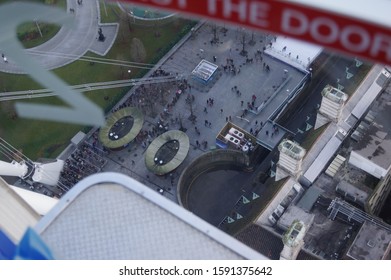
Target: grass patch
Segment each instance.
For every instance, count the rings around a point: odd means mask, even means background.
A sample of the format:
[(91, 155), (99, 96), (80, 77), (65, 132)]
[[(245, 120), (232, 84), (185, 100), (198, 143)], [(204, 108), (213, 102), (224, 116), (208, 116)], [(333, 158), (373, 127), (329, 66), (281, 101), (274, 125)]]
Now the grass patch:
[[(15, 113), (13, 100), (5, 102), (0, 102), (0, 136), (10, 143), (16, 148), (22, 150), (24, 154), (34, 160), (40, 157), (55, 157), (68, 145), (71, 138), (80, 130), (88, 131), (88, 128), (82, 126), (45, 121), (33, 120), (18, 118)], [(131, 61), (130, 43), (134, 37), (142, 41), (146, 51), (145, 63), (155, 63), (194, 26), (195, 22), (176, 18), (170, 22), (158, 27), (130, 26), (124, 21), (119, 19), (120, 29), (116, 42), (105, 58)], [(143, 76), (148, 70), (137, 68), (123, 67), (109, 64), (93, 63), (78, 60), (53, 72), (67, 83), (73, 85), (94, 82), (102, 82), (129, 78), (128, 69), (132, 71), (131, 78), (138, 78)], [(38, 89), (42, 87), (26, 75), (19, 75), (0, 73), (0, 92)], [(100, 90), (84, 93), (87, 97), (107, 112), (122, 98), (129, 88), (117, 88), (115, 89)], [(23, 102), (42, 103), (57, 105), (64, 103), (56, 97), (48, 98), (36, 98), (23, 100)], [(116, 6), (107, 5), (108, 10), (116, 11)], [(88, 56), (101, 57), (92, 53), (87, 53)], [(155, 30), (159, 30), (159, 37), (156, 36)], [(108, 99), (104, 100), (106, 95)]]
[(82, 126), (78, 126), (67, 124), (59, 124), (54, 122), (42, 121), (17, 118), (13, 120), (1, 110), (0, 113), (0, 118), (8, 121), (2, 121), (1, 126), (0, 136), (10, 143), (16, 148), (21, 151), (27, 156), (33, 159), (36, 159), (42, 157), (52, 157), (57, 155), (69, 144), (69, 140), (75, 135), (75, 133), (83, 128)]
[[(46, 42), (50, 39), (57, 34), (61, 27), (57, 25), (53, 24), (39, 22), (37, 23), (25, 23), (19, 26), (17, 30), (17, 36), (19, 40), (26, 49), (35, 47), (40, 45)], [(41, 31), (41, 33), (38, 32)], [(39, 25), (39, 30), (38, 28)], [(42, 33), (42, 38), (41, 36)]]
[(101, 22), (104, 23), (114, 23), (120, 21), (119, 16), (121, 13), (121, 9), (116, 5), (110, 5), (104, 2), (105, 0), (99, 2), (100, 12), (101, 18)]
[(373, 64), (369, 63), (364, 63), (359, 67), (354, 76), (352, 79), (351, 83), (348, 83), (343, 90), (345, 93), (349, 95), (349, 98), (354, 93), (372, 68), (373, 66)]
[[(27, 22), (18, 26), (17, 31), (17, 36), (19, 40), (22, 44), (24, 48), (31, 48), (40, 45), (44, 43), (50, 39), (60, 30), (60, 26), (54, 24), (42, 22)], [(31, 2), (48, 5), (60, 8), (64, 10), (66, 9), (66, 0), (34, 0), (28, 2)], [(9, 0), (0, 0), (0, 5), (5, 3), (14, 2)]]

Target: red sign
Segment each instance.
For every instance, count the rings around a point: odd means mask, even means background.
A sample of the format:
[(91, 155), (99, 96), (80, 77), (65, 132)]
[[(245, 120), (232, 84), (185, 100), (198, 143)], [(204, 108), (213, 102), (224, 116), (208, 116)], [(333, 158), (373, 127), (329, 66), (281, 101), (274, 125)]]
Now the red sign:
[(359, 56), (388, 64), (391, 64), (391, 29), (383, 26), (354, 18), (348, 15), (337, 14), (309, 6), (305, 6), (294, 2), (278, 1), (246, 0), (121, 0), (121, 1), (167, 9), (209, 19), (220, 20), (268, 32), (285, 35), (346, 53), (353, 56)]

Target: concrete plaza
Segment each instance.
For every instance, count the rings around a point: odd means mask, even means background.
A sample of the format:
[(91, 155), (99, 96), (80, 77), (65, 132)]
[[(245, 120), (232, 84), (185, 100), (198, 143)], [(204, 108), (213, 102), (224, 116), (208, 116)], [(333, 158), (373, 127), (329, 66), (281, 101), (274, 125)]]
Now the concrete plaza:
[[(298, 69), (269, 55), (263, 53), (263, 49), (268, 47), (271, 41), (276, 39), (273, 36), (255, 33), (241, 29), (229, 28), (217, 26), (216, 39), (212, 31), (215, 25), (204, 23), (198, 25), (194, 32), (186, 37), (179, 43), (159, 62), (157, 67), (187, 80), (190, 85), (170, 111), (170, 118), (175, 120), (179, 115), (190, 139), (190, 150), (187, 157), (174, 173), (169, 176), (156, 176), (148, 171), (145, 166), (144, 155), (146, 149), (139, 144), (133, 143), (121, 151), (112, 151), (108, 156), (109, 160), (103, 171), (115, 171), (126, 174), (159, 191), (163, 189), (163, 194), (170, 199), (177, 201), (176, 188), (177, 180), (183, 169), (193, 160), (203, 153), (216, 148), (215, 143), (216, 136), (228, 120), (249, 132), (258, 132), (257, 137), (271, 149), (282, 139), (285, 133), (273, 134), (273, 124), (270, 120), (270, 116), (279, 108), (299, 83), (305, 78), (306, 74), (302, 69)], [(215, 63), (219, 68), (212, 81), (205, 85), (192, 78), (191, 73), (202, 59)], [(147, 116), (144, 125), (144, 130), (148, 131), (158, 122), (159, 117), (152, 118)], [(231, 71), (223, 70), (229, 60), (236, 67), (236, 75)], [(190, 95), (195, 96), (191, 111), (185, 98)], [(176, 122), (168, 122), (169, 129), (179, 129), (180, 125)], [(195, 122), (188, 119), (192, 111), (197, 118)], [(247, 56), (241, 54), (243, 49), (243, 37), (245, 42), (244, 50), (247, 52)], [(254, 101), (252, 109), (247, 106)], [(205, 141), (207, 145), (196, 145)], [(205, 125), (206, 121), (210, 122), (211, 126)], [(207, 101), (213, 99), (213, 105)], [(245, 110), (249, 111), (243, 116)]]

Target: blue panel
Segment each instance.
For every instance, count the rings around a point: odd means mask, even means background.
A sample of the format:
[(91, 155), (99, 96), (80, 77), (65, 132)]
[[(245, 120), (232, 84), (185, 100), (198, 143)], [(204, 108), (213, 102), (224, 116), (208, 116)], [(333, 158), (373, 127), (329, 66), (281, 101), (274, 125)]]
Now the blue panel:
[(6, 260), (13, 259), (14, 254), (15, 250), (15, 245), (8, 237), (4, 232), (0, 230), (0, 260)]
[(32, 229), (28, 228), (18, 246), (17, 246), (14, 258), (16, 259), (33, 260), (45, 260), (54, 259), (50, 250), (38, 234)]
[(216, 145), (221, 148), (226, 149), (227, 149), (228, 145), (220, 140), (218, 139), (216, 139)]

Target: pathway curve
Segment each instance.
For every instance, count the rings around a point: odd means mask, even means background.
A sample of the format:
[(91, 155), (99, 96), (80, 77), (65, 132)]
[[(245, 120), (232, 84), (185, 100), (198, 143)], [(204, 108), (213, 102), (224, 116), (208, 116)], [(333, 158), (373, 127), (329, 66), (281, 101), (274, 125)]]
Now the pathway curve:
[[(61, 67), (70, 63), (76, 60), (85, 54), (89, 50), (93, 51), (101, 55), (105, 55), (111, 47), (115, 40), (118, 28), (118, 24), (107, 24), (101, 25), (100, 21), (99, 6), (97, 1), (83, 1), (82, 5), (78, 5), (76, 0), (67, 0), (67, 12), (74, 16), (75, 21), (72, 29), (62, 27), (58, 33), (53, 38), (41, 45), (26, 50), (29, 54), (36, 59), (39, 64), (46, 69), (53, 69)], [(22, 69), (9, 58), (9, 63), (0, 62), (0, 71), (5, 72), (19, 74), (23, 74)], [(104, 42), (97, 41), (99, 27), (101, 27), (106, 38)], [(74, 9), (74, 12), (70, 12), (70, 9)]]

